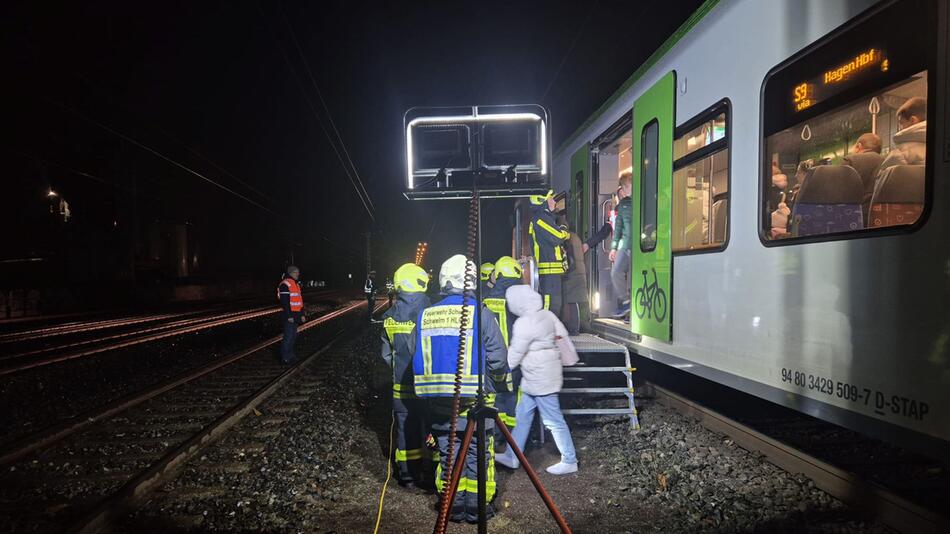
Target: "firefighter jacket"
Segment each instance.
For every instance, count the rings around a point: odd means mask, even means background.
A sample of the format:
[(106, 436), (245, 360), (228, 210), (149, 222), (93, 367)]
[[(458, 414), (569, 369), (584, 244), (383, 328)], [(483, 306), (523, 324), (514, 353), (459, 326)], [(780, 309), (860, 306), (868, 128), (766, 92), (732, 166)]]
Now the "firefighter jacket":
[(382, 337), (381, 350), (382, 359), (393, 369), (393, 398), (398, 399), (414, 398), (413, 383), (412, 361), (415, 350), (415, 325), (420, 313), (429, 305), (429, 300), (425, 293), (406, 293), (398, 292), (395, 303), (382, 315), (384, 332)]
[(277, 296), (281, 305), (284, 319), (292, 318), (299, 322), (303, 308), (303, 300), (301, 290), (297, 281), (287, 275), (279, 284), (277, 290)]
[[(459, 293), (450, 293), (441, 301), (420, 313), (417, 323), (413, 369), (415, 394), (421, 398), (452, 399), (459, 352), (460, 331), (463, 296)], [(490, 394), (496, 391), (495, 383), (503, 384), (508, 373), (507, 350), (497, 322), (487, 308), (480, 306), (474, 298), (469, 298), (467, 308), (468, 315), (462, 377), (461, 397), (472, 399), (477, 395), (480, 347), (482, 347), (486, 365), (486, 375), (483, 381), (485, 391)], [(480, 339), (476, 334), (479, 330), (479, 322), (483, 322)]]
[(555, 222), (554, 216), (545, 206), (533, 206), (532, 220), (529, 225), (529, 233), (531, 237), (533, 248), (533, 253), (540, 275), (562, 274), (566, 272), (566, 257), (562, 244), (569, 238), (569, 233), (565, 230), (558, 227)]
[(501, 333), (506, 345), (510, 344), (510, 336), (515, 318), (508, 308), (505, 299), (505, 293), (508, 288), (522, 283), (520, 279), (502, 277), (498, 277), (494, 286), (487, 292), (488, 297), (484, 299), (485, 306), (492, 312), (498, 322)]

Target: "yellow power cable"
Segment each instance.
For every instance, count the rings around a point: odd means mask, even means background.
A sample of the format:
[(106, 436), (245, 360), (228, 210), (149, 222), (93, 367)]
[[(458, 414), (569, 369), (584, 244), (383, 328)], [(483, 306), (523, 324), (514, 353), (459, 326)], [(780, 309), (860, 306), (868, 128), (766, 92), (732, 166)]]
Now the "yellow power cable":
[[(391, 421), (389, 441), (389, 452), (387, 458), (387, 476), (382, 489), (379, 501), (377, 517), (374, 529), (374, 534), (378, 534), (380, 525), (384, 502), (384, 500), (388, 485), (391, 479), (393, 458), (393, 440), (395, 419), (395, 415), (394, 411), (391, 411)], [(393, 358), (395, 358), (395, 354), (393, 354)]]

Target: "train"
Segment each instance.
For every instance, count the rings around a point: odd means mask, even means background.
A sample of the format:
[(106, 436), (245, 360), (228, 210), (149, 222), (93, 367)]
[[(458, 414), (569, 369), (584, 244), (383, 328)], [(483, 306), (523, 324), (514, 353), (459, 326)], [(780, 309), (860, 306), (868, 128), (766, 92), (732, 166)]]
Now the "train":
[[(950, 2), (931, 0), (708, 0), (553, 153), (551, 179), (554, 190), (564, 192), (569, 226), (585, 240), (611, 217), (620, 176), (630, 173), (633, 234), (629, 286), (618, 292), (611, 282), (608, 249), (604, 244), (586, 255), (591, 310), (587, 330), (627, 345), (638, 355), (916, 451), (946, 459), (950, 447), (950, 152), (948, 95)], [(629, 321), (612, 317), (627, 289), (630, 297)], [(515, 239), (525, 232), (526, 217), (516, 217)]]

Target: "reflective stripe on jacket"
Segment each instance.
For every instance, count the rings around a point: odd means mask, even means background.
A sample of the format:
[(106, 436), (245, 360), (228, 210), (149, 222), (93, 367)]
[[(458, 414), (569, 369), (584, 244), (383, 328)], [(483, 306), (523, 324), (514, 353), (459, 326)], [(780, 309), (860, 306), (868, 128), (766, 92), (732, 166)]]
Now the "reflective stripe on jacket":
[(566, 270), (566, 258), (561, 244), (569, 238), (569, 233), (557, 227), (553, 214), (544, 207), (540, 206), (534, 208), (532, 219), (529, 225), (529, 234), (532, 240), (533, 254), (537, 264), (539, 274), (543, 275), (550, 274), (563, 274)]
[(415, 350), (415, 326), (418, 315), (429, 303), (428, 297), (423, 293), (398, 293), (394, 305), (383, 314), (384, 334), (381, 341), (381, 356), (393, 370), (393, 399), (414, 399), (412, 361)]
[[(485, 307), (493, 314), (498, 323), (506, 347), (509, 346), (511, 326), (513, 322), (513, 316), (508, 313), (506, 302), (504, 298), (484, 298)], [(506, 373), (503, 377), (499, 376), (496, 380), (497, 389), (507, 391), (513, 391), (513, 386), (511, 373)], [(501, 387), (503, 382), (505, 387)]]
[[(462, 307), (462, 294), (449, 294), (442, 301), (420, 312), (415, 335), (415, 353), (413, 359), (414, 390), (417, 396), (425, 398), (442, 397), (453, 397), (455, 377), (458, 362)], [(477, 393), (479, 365), (479, 346), (483, 344), (487, 375), (483, 381), (486, 392), (495, 392), (495, 378), (502, 382), (507, 372), (507, 350), (497, 323), (491, 315), (483, 316), (485, 309), (478, 306), (476, 299), (466, 299), (471, 303), (466, 306), (468, 315), (465, 333), (465, 350), (463, 356), (461, 397), (475, 397)], [(479, 322), (484, 318), (480, 340), (473, 334), (479, 331)]]
[(499, 325), (506, 347), (509, 342), (509, 335), (507, 307), (505, 299), (501, 298), (486, 298), (484, 301), (486, 307), (494, 314)]
[(297, 281), (290, 277), (285, 277), (278, 286), (277, 295), (279, 301), (282, 294), (289, 294), (289, 304), (291, 312), (299, 312), (303, 310), (303, 300), (301, 290)]

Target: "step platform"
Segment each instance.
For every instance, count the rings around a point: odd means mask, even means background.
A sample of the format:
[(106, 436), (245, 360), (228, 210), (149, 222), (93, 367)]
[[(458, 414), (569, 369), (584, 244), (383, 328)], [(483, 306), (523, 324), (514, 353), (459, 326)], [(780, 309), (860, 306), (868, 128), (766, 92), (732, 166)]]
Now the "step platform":
[[(581, 360), (575, 366), (563, 367), (565, 383), (560, 394), (571, 398), (594, 397), (601, 399), (606, 396), (607, 402), (619, 400), (617, 396), (624, 395), (627, 406), (622, 408), (610, 406), (561, 409), (563, 414), (578, 416), (627, 416), (634, 429), (639, 430), (632, 375), (637, 370), (631, 366), (629, 351), (626, 346), (606, 340), (595, 335), (585, 333), (570, 337)], [(588, 384), (590, 382), (608, 382), (612, 374), (616, 381), (624, 385), (601, 386)], [(576, 383), (579, 387), (569, 387)], [(541, 422), (538, 417), (539, 427)]]

